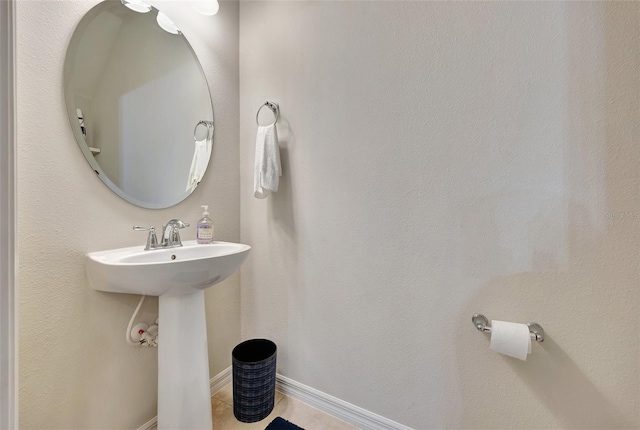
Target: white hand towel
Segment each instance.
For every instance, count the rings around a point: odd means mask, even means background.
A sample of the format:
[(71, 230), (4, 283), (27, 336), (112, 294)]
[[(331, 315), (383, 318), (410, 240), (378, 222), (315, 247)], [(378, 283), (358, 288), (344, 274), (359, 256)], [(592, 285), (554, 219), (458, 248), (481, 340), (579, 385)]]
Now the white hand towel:
[(211, 151), (211, 142), (208, 138), (204, 140), (195, 141), (194, 153), (185, 191), (189, 192), (193, 191), (201, 180), (205, 172), (209, 162)]
[(277, 132), (275, 124), (265, 126), (259, 126), (257, 132), (254, 170), (254, 197), (261, 199), (266, 198), (270, 193), (278, 191), (279, 179), (282, 173), (278, 142)]

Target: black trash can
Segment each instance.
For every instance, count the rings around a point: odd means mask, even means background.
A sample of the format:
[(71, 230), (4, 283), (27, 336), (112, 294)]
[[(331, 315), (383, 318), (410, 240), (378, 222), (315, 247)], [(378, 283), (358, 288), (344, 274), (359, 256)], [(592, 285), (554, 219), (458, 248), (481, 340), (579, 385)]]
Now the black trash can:
[(232, 354), (233, 388), (233, 407), (235, 418), (242, 422), (249, 423), (260, 421), (269, 415), (274, 407), (276, 375), (276, 363), (277, 347), (275, 343), (266, 339), (253, 339), (242, 342), (233, 349)]

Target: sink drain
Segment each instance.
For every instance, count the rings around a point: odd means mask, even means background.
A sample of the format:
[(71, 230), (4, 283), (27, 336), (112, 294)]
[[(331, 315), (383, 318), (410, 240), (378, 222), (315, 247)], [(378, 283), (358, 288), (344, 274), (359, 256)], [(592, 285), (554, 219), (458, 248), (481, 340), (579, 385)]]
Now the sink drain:
[(176, 259), (176, 255), (175, 254), (170, 256), (171, 260), (175, 260)]

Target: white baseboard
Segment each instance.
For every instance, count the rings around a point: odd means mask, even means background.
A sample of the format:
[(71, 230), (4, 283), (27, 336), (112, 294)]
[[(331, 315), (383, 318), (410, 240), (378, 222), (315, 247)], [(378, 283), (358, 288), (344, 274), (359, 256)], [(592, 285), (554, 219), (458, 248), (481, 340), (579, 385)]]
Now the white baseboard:
[[(364, 430), (412, 430), (411, 428), (344, 401), (325, 393), (278, 374), (276, 378), (276, 389), (286, 395)], [(229, 366), (210, 380), (211, 395), (213, 396), (232, 381), (232, 368)], [(154, 417), (137, 430), (157, 430), (157, 417)]]
[(137, 429), (138, 430), (156, 430), (157, 428), (157, 415)]
[(215, 376), (210, 380), (210, 389), (212, 397), (228, 384), (232, 382), (232, 367), (230, 366), (225, 369)]
[(310, 387), (278, 374), (276, 381), (276, 389), (287, 396), (291, 397), (364, 430), (412, 430), (411, 428), (339, 399)]
[[(232, 381), (232, 367), (230, 366), (209, 380), (210, 382), (210, 388), (212, 397), (228, 384)], [(137, 429), (138, 430), (157, 430), (157, 415)]]

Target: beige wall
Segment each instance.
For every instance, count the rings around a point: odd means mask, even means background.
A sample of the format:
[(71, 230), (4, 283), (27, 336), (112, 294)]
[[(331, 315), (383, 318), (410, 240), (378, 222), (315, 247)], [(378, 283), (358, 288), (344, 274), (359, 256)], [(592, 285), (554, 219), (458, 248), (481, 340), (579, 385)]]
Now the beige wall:
[[(254, 247), (242, 271), (242, 338), (268, 336), (279, 345), (279, 371), (288, 377), (416, 429), (454, 428), (640, 428), (639, 274), (640, 248), (640, 107), (640, 4), (636, 2), (597, 3), (381, 2), (260, 2), (240, 3), (240, 130), (242, 241)], [(264, 201), (251, 197), (256, 108), (266, 100), (279, 102), (283, 113), (279, 125), (284, 175), (278, 194)], [(470, 318), (476, 311), (496, 319), (524, 322), (536, 319), (547, 331), (548, 339), (524, 363), (489, 351), (487, 337), (473, 329)]]
[[(20, 306), (19, 310), (20, 344), (20, 427), (24, 429), (58, 428), (73, 429), (104, 428), (114, 429), (137, 428), (156, 414), (157, 376), (157, 350), (128, 346), (124, 338), (125, 330), (139, 297), (102, 293), (90, 290), (83, 266), (83, 254), (92, 251), (145, 244), (145, 235), (131, 231), (133, 224), (159, 225), (174, 217), (196, 224), (201, 212), (199, 205), (209, 203), (219, 240), (239, 241), (238, 108), (238, 3), (225, 1), (216, 17), (200, 16), (178, 2), (156, 1), (151, 2), (169, 15), (185, 33), (199, 57), (210, 85), (216, 122), (213, 156), (206, 176), (196, 191), (183, 203), (165, 210), (145, 210), (129, 204), (112, 193), (93, 173), (74, 140), (66, 113), (62, 91), (63, 64), (66, 48), (76, 24), (97, 1), (19, 1), (17, 7), (18, 47), (18, 190)], [(239, 275), (206, 292), (211, 376), (230, 366), (230, 350), (239, 341)], [(139, 318), (150, 323), (157, 315), (157, 300), (148, 299)], [(195, 228), (183, 233), (183, 239), (195, 239)]]

